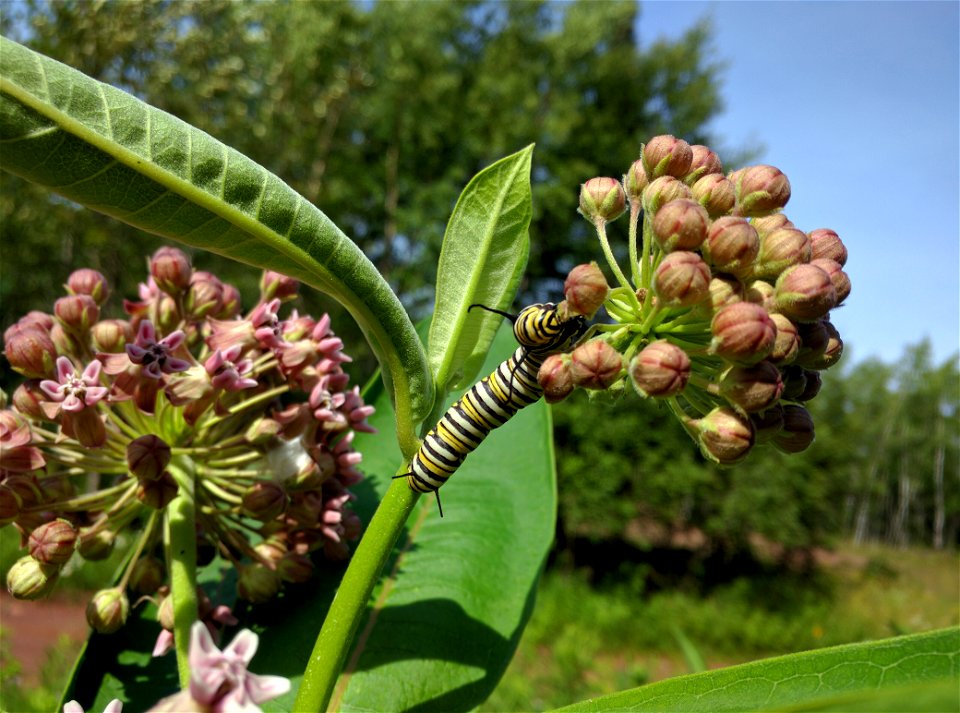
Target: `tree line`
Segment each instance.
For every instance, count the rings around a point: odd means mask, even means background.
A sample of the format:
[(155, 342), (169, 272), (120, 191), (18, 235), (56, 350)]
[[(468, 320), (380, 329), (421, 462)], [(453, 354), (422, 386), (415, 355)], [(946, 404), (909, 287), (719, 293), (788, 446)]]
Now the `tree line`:
[[(415, 319), (428, 316), (444, 224), (462, 187), (479, 168), (536, 141), (531, 257), (520, 300), (557, 299), (566, 270), (597, 255), (589, 227), (575, 212), (578, 184), (593, 175), (622, 175), (647, 137), (669, 132), (694, 143), (720, 144), (704, 127), (720, 109), (721, 66), (712, 52), (709, 24), (697, 24), (676, 40), (641, 44), (642, 7), (634, 2), (333, 2), (103, 2), (26, 0), (0, 15), (1, 32), (103, 81), (122, 87), (216, 136), (274, 171), (323, 210), (360, 245), (402, 297)], [(933, 365), (928, 345), (920, 344), (893, 365), (869, 359), (826, 372), (827, 387), (812, 403), (818, 442), (800, 458), (762, 449), (741, 466), (723, 471), (703, 462), (688, 438), (658, 405), (626, 395), (618, 401), (574, 399), (555, 409), (561, 498), (560, 547), (578, 540), (739, 551), (767, 543), (790, 553), (845, 537), (905, 545), (956, 546), (960, 532), (957, 359)], [(61, 288), (51, 277), (85, 265), (100, 270), (123, 295), (136, 295), (133, 265), (160, 246), (156, 238), (75, 206), (5, 173), (0, 173), (0, 206), (4, 269), (0, 277), (0, 321), (6, 326), (31, 309), (48, 308)], [(202, 255), (197, 263), (254, 294), (257, 275), (216, 256)], [(305, 289), (306, 312), (330, 311), (346, 341), (357, 346), (362, 338), (335, 304)], [(358, 373), (373, 366), (370, 355), (354, 364)], [(732, 167), (750, 153), (721, 157)]]

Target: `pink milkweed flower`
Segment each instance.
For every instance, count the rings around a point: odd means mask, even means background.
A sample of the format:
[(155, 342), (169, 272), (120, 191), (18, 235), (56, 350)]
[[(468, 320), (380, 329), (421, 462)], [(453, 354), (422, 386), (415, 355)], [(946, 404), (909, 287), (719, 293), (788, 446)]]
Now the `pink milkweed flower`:
[(240, 375), (249, 373), (252, 369), (253, 364), (251, 359), (238, 360), (242, 350), (242, 345), (236, 344), (224, 350), (216, 349), (212, 355), (204, 362), (204, 367), (211, 380), (212, 385), (217, 388), (229, 391), (237, 391), (257, 386), (258, 382), (252, 378), (244, 378)]
[(190, 367), (190, 362), (173, 356), (173, 352), (185, 341), (185, 333), (181, 330), (177, 330), (158, 341), (156, 339), (156, 331), (153, 324), (150, 320), (144, 320), (140, 323), (135, 343), (126, 345), (126, 352), (131, 362), (143, 366), (143, 373), (148, 377), (159, 380), (163, 375), (185, 371)]
[[(63, 713), (84, 713), (84, 710), (77, 701), (71, 700), (64, 705)], [(108, 703), (103, 713), (122, 713), (122, 702), (118, 699), (114, 699)]]
[(250, 713), (260, 710), (258, 704), (287, 693), (290, 688), (290, 681), (282, 677), (257, 675), (248, 671), (247, 667), (256, 652), (259, 637), (250, 630), (242, 630), (222, 652), (218, 650), (206, 626), (198, 622), (192, 626), (189, 659), (191, 672), (190, 693), (193, 699), (202, 705), (210, 706), (210, 710), (218, 712)]
[(56, 362), (57, 381), (47, 379), (40, 382), (40, 388), (55, 405), (52, 409), (43, 409), (52, 419), (61, 411), (76, 413), (93, 406), (108, 395), (108, 388), (101, 386), (99, 380), (102, 364), (95, 360), (86, 366), (82, 373), (78, 375), (75, 367), (68, 357), (60, 356)]

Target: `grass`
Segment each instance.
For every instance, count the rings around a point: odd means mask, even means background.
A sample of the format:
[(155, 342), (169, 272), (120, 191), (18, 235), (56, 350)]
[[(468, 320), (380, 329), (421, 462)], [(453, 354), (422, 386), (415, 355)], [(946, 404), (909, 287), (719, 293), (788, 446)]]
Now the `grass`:
[(516, 655), (501, 684), (480, 711), (545, 710), (699, 669), (703, 663), (714, 668), (779, 654), (939, 628), (960, 623), (957, 553), (846, 546), (837, 553), (836, 562), (814, 580), (786, 577), (738, 580), (703, 597), (672, 590), (639, 596), (624, 585), (594, 591), (580, 576), (552, 571), (543, 578), (535, 610)]
[[(678, 591), (638, 594), (635, 587), (624, 585), (594, 590), (581, 575), (555, 571), (548, 573), (541, 583), (536, 607), (516, 655), (501, 684), (480, 711), (525, 711), (544, 710), (703, 668), (715, 668), (768, 656), (826, 646), (939, 628), (960, 623), (960, 585), (957, 553), (916, 549), (898, 550), (877, 546), (841, 548), (832, 566), (812, 580), (784, 576), (737, 580), (704, 596)], [(55, 702), (73, 651), (68, 641), (53, 645), (40, 673), (40, 686), (23, 686), (19, 664), (10, 658), (4, 639), (0, 638), (0, 711), (50, 711)]]

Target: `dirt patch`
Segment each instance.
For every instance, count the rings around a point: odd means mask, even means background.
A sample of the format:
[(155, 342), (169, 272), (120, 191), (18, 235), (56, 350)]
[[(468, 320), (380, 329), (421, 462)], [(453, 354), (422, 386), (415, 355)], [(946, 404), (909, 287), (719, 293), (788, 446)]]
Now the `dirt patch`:
[(49, 649), (56, 646), (61, 636), (65, 636), (77, 644), (85, 640), (90, 631), (85, 618), (86, 598), (57, 598), (35, 601), (22, 601), (14, 599), (5, 591), (0, 591), (0, 620), (10, 656), (20, 663), (22, 677), (21, 686), (36, 686), (40, 681), (40, 668), (46, 659)]

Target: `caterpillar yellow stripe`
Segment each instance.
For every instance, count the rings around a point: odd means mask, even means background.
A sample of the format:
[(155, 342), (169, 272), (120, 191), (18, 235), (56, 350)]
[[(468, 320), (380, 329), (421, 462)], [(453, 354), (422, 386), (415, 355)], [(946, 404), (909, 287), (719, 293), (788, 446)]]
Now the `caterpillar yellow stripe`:
[(537, 373), (548, 355), (571, 350), (587, 329), (587, 321), (578, 315), (562, 321), (555, 304), (538, 302), (525, 308), (516, 316), (490, 309), (514, 320), (514, 336), (520, 345), (515, 352), (489, 375), (477, 383), (449, 408), (437, 424), (426, 436), (411, 462), (409, 472), (395, 477), (406, 477), (411, 488), (421, 493), (436, 492), (460, 466), (468, 455), (477, 448), (490, 431), (506, 423), (516, 412), (538, 400), (543, 392), (537, 381)]

